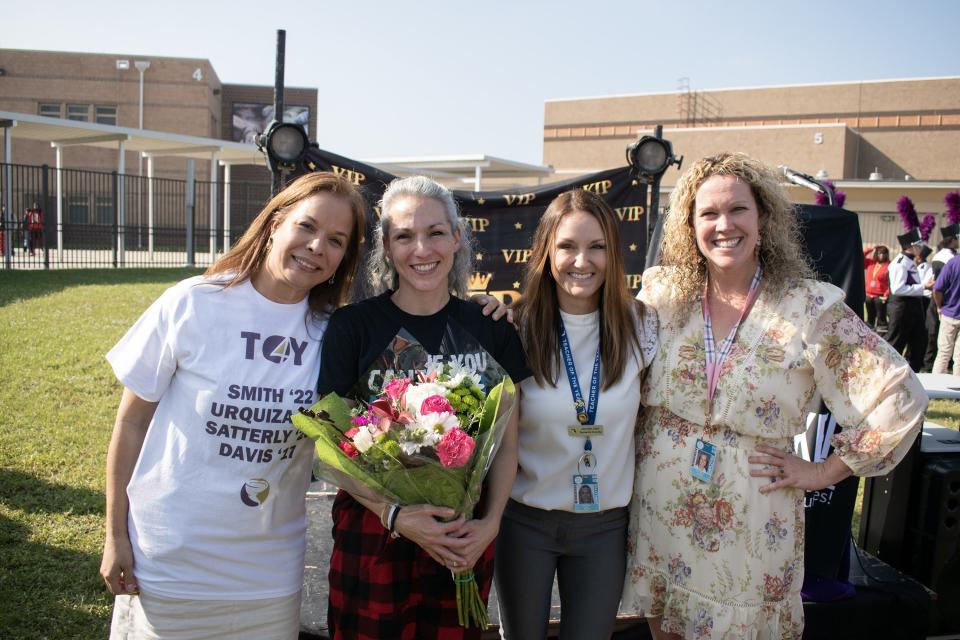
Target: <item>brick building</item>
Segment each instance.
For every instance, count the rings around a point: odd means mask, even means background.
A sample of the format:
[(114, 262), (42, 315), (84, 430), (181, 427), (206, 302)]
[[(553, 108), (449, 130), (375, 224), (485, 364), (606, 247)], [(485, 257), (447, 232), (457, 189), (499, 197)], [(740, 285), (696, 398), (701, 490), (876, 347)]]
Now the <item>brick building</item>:
[[(895, 242), (895, 234), (903, 231), (895, 207), (899, 195), (909, 195), (920, 212), (942, 213), (944, 194), (960, 188), (960, 77), (936, 78), (697, 91), (551, 100), (545, 106), (543, 162), (554, 167), (558, 177), (572, 176), (623, 165), (625, 147), (640, 135), (652, 133), (654, 125), (664, 125), (663, 137), (671, 141), (676, 154), (685, 156), (685, 163), (724, 150), (743, 151), (774, 166), (785, 165), (812, 175), (826, 176), (847, 194), (846, 207), (861, 214), (861, 227), (865, 241)], [(673, 167), (663, 177), (663, 192), (668, 194), (680, 173)], [(802, 188), (792, 188), (792, 196), (799, 202), (812, 202), (814, 193)], [(931, 243), (939, 238), (935, 231)]]
[[(235, 117), (256, 112), (261, 118), (272, 116), (273, 86), (223, 84), (209, 60), (121, 54), (103, 54), (0, 49), (0, 110), (133, 128), (140, 128), (140, 83), (143, 78), (142, 129), (217, 139), (237, 141)], [(77, 146), (64, 153), (64, 167), (109, 171), (117, 168), (117, 153), (111, 150)], [(310, 88), (285, 88), (285, 105), (302, 115), (310, 131), (316, 131), (317, 90)], [(13, 162), (17, 164), (55, 164), (55, 152), (47, 142), (22, 141), (13, 146)], [(184, 178), (185, 160), (164, 156), (155, 162), (156, 177)], [(269, 182), (269, 172), (262, 167), (236, 166), (233, 175), (235, 181)], [(138, 174), (139, 157), (135, 152), (127, 152), (125, 162), (128, 174)], [(196, 179), (209, 179), (209, 166), (197, 162)], [(253, 123), (251, 118), (246, 118), (246, 126)]]

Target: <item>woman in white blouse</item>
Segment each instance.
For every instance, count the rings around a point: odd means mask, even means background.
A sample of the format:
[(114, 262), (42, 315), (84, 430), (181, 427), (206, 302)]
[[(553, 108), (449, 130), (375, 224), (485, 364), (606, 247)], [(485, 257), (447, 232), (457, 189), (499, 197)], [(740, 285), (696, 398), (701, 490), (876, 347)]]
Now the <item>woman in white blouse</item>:
[(558, 577), (562, 609), (560, 639), (608, 638), (615, 622), (625, 564), (627, 513), (634, 473), (634, 430), (640, 402), (640, 376), (656, 348), (655, 313), (645, 313), (642, 304), (631, 299), (625, 283), (616, 216), (603, 199), (580, 189), (561, 194), (551, 203), (538, 224), (524, 280), (524, 296), (515, 309), (532, 376), (521, 384), (518, 472), (497, 540), (496, 580), (504, 638), (546, 638), (554, 574)]

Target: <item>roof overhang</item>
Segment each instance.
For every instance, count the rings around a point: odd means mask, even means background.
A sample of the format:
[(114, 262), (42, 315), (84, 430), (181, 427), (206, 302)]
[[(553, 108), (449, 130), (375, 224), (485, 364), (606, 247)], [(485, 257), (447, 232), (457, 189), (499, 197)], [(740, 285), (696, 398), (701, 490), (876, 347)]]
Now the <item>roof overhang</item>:
[(14, 140), (19, 139), (49, 142), (55, 147), (84, 146), (115, 149), (121, 141), (126, 151), (140, 152), (153, 157), (175, 156), (210, 161), (215, 155), (220, 164), (266, 165), (266, 159), (255, 145), (210, 138), (136, 129), (11, 112), (0, 111), (0, 128), (9, 129), (9, 134)]

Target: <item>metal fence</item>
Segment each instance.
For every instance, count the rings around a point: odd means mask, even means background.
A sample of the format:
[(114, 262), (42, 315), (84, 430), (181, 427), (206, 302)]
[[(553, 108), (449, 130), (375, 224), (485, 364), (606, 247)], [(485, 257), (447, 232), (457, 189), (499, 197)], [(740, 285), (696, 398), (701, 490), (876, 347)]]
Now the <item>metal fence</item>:
[[(112, 267), (172, 267), (209, 265), (240, 236), (270, 197), (269, 183), (232, 183), (158, 178), (70, 169), (0, 163), (0, 252), (5, 269)], [(42, 212), (42, 229), (29, 229), (27, 211), (36, 207)]]

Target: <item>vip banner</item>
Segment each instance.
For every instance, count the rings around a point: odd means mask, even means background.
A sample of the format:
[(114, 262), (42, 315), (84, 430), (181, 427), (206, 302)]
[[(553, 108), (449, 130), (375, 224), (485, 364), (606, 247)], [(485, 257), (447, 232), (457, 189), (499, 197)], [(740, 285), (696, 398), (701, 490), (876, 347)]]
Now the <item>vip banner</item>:
[[(520, 295), (523, 269), (530, 255), (533, 233), (540, 218), (549, 203), (563, 191), (580, 188), (588, 190), (602, 197), (613, 209), (619, 222), (627, 285), (634, 292), (638, 291), (646, 253), (647, 221), (646, 214), (647, 184), (632, 178), (629, 166), (593, 174), (568, 181), (524, 189), (478, 192), (454, 190), (454, 195), (473, 233), (475, 266), (470, 285), (472, 292), (488, 292), (508, 304)], [(311, 171), (330, 171), (346, 177), (363, 189), (375, 217), (379, 217), (378, 203), (386, 186), (395, 176), (371, 166), (311, 147), (304, 163)]]

